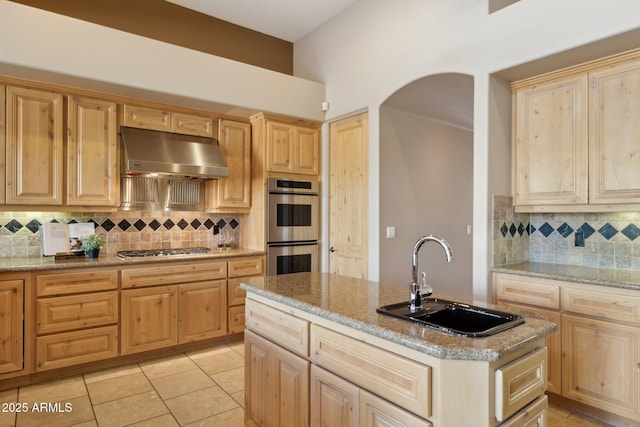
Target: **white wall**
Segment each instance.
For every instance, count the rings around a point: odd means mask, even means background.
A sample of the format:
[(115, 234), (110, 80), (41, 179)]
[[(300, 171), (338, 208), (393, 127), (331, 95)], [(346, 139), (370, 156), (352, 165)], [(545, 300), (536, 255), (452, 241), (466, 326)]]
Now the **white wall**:
[[(380, 219), (381, 225), (380, 264), (380, 280), (388, 283), (409, 284), (411, 280), (411, 250), (418, 239), (426, 234), (435, 234), (446, 239), (452, 248), (455, 260), (448, 264), (441, 246), (430, 243), (423, 245), (419, 254), (419, 271), (425, 271), (429, 282), (437, 294), (472, 299), (472, 239), (466, 232), (466, 225), (472, 223), (473, 159), (473, 133), (469, 130), (456, 127), (415, 114), (384, 107), (380, 111), (380, 138), (383, 142), (380, 147), (380, 175), (384, 177), (380, 183)], [(396, 239), (386, 239), (386, 226), (396, 226)]]
[(210, 109), (231, 114), (246, 115), (261, 111), (284, 114), (316, 120), (324, 120), (321, 104), (325, 96), (323, 84), (267, 70), (105, 27), (4, 0), (0, 0), (0, 75), (29, 79), (114, 93), (196, 108)]
[[(370, 136), (370, 264), (369, 279), (378, 279), (377, 264), (382, 261), (378, 249), (381, 226), (378, 212), (380, 185), (379, 135), (380, 121), (377, 113), (384, 100), (407, 83), (432, 74), (454, 72), (471, 75), (474, 79), (474, 202), (473, 281), (474, 299), (489, 300), (489, 256), (491, 251), (489, 234), (490, 196), (494, 191), (504, 195), (504, 182), (508, 182), (508, 165), (501, 164), (509, 156), (503, 143), (491, 144), (490, 136), (501, 132), (492, 128), (504, 113), (495, 110), (496, 106), (504, 107), (504, 93), (490, 76), (495, 72), (552, 55), (639, 28), (640, 3), (636, 0), (522, 0), (489, 16), (487, 0), (403, 0), (399, 2), (384, 0), (361, 0), (351, 8), (294, 45), (294, 72), (297, 76), (324, 82), (331, 108), (327, 114), (328, 120), (364, 108), (369, 110)], [(494, 171), (488, 167), (495, 155), (500, 162), (498, 179), (493, 177)], [(491, 93), (496, 87), (500, 93), (496, 99)], [(620, 46), (610, 46), (612, 54)]]

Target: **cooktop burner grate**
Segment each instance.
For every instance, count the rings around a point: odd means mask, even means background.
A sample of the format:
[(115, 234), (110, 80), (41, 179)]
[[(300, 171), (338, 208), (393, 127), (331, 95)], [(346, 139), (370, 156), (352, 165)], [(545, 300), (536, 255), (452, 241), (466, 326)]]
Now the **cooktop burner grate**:
[(140, 250), (122, 251), (116, 252), (116, 258), (120, 259), (137, 258), (147, 257), (170, 256), (201, 254), (210, 252), (210, 249), (205, 247), (196, 247), (192, 248), (161, 249)]

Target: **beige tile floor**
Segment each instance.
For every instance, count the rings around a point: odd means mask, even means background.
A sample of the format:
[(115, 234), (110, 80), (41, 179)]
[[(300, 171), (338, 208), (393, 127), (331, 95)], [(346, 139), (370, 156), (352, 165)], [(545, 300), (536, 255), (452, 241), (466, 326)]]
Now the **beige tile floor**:
[[(0, 427), (114, 427), (118, 426), (155, 427), (187, 426), (194, 427), (229, 427), (244, 426), (244, 346), (242, 341), (177, 355), (6, 391), (0, 393), (0, 403), (7, 405), (14, 403), (28, 403), (29, 410), (24, 413), (0, 411)], [(548, 427), (599, 427), (607, 425), (552, 405), (548, 417)], [(62, 403), (58, 412), (33, 411), (33, 403)], [(64, 404), (69, 404), (72, 410), (65, 412)]]
[[(5, 411), (0, 411), (0, 427), (82, 427), (149, 426), (158, 427), (181, 426), (233, 427), (244, 425), (244, 346), (242, 342), (237, 342), (125, 366), (0, 392), (0, 401), (4, 406)], [(61, 402), (59, 408), (53, 407), (53, 411), (33, 411), (33, 404)], [(23, 413), (8, 412), (10, 403), (28, 403), (28, 411)], [(65, 404), (70, 405), (71, 410), (65, 411)]]

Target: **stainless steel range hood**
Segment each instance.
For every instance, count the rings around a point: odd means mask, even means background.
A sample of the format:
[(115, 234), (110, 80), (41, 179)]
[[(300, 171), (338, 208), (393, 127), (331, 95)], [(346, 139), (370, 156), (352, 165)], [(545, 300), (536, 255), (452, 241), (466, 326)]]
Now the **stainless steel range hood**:
[(123, 158), (123, 174), (157, 174), (194, 177), (209, 179), (228, 176), (228, 168), (226, 162), (221, 153), (218, 141), (212, 138), (194, 136), (126, 127), (122, 126), (121, 133), (124, 147)]

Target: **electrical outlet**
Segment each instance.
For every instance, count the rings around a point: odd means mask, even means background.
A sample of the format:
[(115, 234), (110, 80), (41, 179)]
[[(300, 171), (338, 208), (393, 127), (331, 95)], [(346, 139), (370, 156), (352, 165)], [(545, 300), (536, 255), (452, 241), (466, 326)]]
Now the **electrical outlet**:
[(578, 247), (583, 247), (585, 246), (584, 233), (580, 230), (579, 230), (575, 232), (575, 246)]
[(388, 226), (386, 229), (386, 235), (387, 239), (393, 239), (396, 237), (396, 233), (395, 226)]

